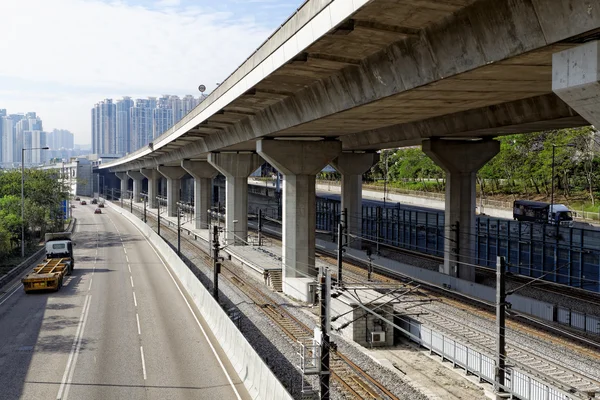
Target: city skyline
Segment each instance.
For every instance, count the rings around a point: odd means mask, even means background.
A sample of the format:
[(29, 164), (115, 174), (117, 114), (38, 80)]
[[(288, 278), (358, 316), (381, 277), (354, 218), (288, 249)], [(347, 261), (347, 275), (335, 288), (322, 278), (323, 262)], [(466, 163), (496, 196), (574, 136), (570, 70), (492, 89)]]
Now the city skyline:
[(91, 150), (93, 154), (108, 155), (123, 155), (136, 150), (146, 145), (176, 123), (198, 105), (206, 96), (195, 97), (191, 95), (186, 95), (182, 98), (176, 95), (165, 94), (159, 97), (138, 98), (134, 100), (131, 96), (125, 96), (115, 101), (111, 97), (95, 103), (91, 110)]
[[(12, 168), (21, 163), (22, 155), (21, 149), (36, 149), (25, 152), (24, 161), (26, 165), (36, 165), (43, 164), (52, 158), (68, 158), (84, 153), (74, 145), (74, 134), (64, 129), (55, 129), (51, 131), (45, 131), (41, 117), (36, 112), (18, 113), (9, 113), (7, 109), (1, 108), (0, 113), (0, 166), (6, 168)], [(41, 150), (40, 147), (49, 147), (49, 150)]]
[[(144, 98), (162, 93), (171, 93), (182, 97), (186, 94), (199, 95), (198, 86), (204, 83), (209, 93), (221, 82), (270, 35), (280, 22), (290, 16), (303, 1), (299, 0), (282, 1), (256, 0), (244, 2), (238, 0), (210, 1), (173, 0), (161, 1), (122, 0), (117, 2), (106, 0), (67, 0), (55, 2), (40, 0), (5, 0), (3, 4), (3, 22), (0, 26), (0, 34), (4, 39), (0, 45), (3, 54), (11, 54), (0, 66), (0, 97), (3, 101), (2, 107), (21, 114), (33, 109), (44, 116), (45, 130), (66, 129), (75, 133), (75, 144), (91, 144), (91, 132), (89, 108), (100, 99), (119, 98), (121, 94), (128, 93), (132, 99)], [(31, 43), (35, 43), (36, 55), (44, 63), (23, 63), (30, 55)], [(95, 16), (84, 23), (68, 17), (74, 14)], [(36, 30), (20, 30), (20, 21), (25, 21)]]

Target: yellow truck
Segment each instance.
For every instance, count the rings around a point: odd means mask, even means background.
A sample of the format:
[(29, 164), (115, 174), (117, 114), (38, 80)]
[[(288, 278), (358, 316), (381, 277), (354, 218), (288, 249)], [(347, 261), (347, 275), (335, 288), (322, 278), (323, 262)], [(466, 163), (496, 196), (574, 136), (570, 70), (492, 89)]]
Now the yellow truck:
[(71, 240), (71, 232), (46, 233), (46, 256), (42, 263), (38, 264), (33, 270), (22, 279), (22, 282), (26, 293), (39, 290), (59, 290), (62, 286), (64, 277), (71, 274), (74, 268), (73, 249), (74, 244)]

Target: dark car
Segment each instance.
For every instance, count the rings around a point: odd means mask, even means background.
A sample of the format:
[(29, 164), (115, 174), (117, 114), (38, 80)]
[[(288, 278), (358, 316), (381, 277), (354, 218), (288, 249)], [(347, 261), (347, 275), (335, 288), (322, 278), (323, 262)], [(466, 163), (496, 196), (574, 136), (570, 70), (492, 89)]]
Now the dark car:
[(96, 208), (94, 212), (94, 214), (101, 214), (102, 212), (103, 211), (99, 208)]
[(87, 205), (87, 202), (85, 200), (81, 200), (80, 204), (83, 205)]
[(75, 201), (80, 201), (80, 197), (75, 197)]
[(99, 203), (98, 207), (100, 208), (104, 208), (105, 207), (103, 202), (102, 202), (100, 203)]
[(91, 200), (91, 204), (97, 204), (98, 202), (99, 201), (95, 198)]

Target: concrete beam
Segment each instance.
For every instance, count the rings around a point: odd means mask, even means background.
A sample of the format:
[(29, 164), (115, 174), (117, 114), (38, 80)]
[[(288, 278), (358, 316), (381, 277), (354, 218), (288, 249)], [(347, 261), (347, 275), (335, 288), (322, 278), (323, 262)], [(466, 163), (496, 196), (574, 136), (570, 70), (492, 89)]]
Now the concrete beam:
[(127, 175), (132, 178), (133, 182), (133, 199), (136, 203), (141, 201), (141, 199), (140, 195), (142, 186), (142, 182), (145, 177), (138, 171), (127, 171)]
[(207, 211), (212, 207), (212, 179), (220, 172), (206, 161), (197, 161), (183, 160), (180, 165), (194, 178), (194, 207), (195, 229), (208, 229), (209, 225), (209, 220)]
[(248, 176), (258, 168), (264, 161), (257, 154), (243, 153), (210, 153), (207, 161), (226, 177), (226, 229), (225, 236), (228, 244), (243, 245), (247, 243), (248, 229)]
[(127, 198), (128, 184), (130, 178), (127, 174), (126, 172), (116, 172), (115, 174), (120, 180), (120, 198), (123, 199)]
[(434, 162), (446, 171), (445, 224), (444, 273), (474, 282), (475, 276), (476, 252), (475, 245), (476, 175), (477, 171), (496, 155), (500, 149), (500, 142), (492, 140), (472, 141), (451, 141), (436, 139), (423, 141), (422, 149)]
[(351, 134), (341, 137), (344, 150), (376, 150), (384, 148), (411, 146), (420, 144), (422, 140), (434, 137), (452, 136), (467, 137), (496, 137), (500, 135), (514, 134), (581, 126), (590, 124), (555, 94), (546, 94), (516, 101), (451, 114), (408, 123), (398, 124), (376, 129)]
[(177, 204), (180, 200), (181, 178), (187, 173), (183, 168), (175, 166), (162, 166), (162, 165), (158, 167), (158, 172), (164, 176), (167, 180), (167, 212), (169, 217), (177, 217)]
[(283, 278), (283, 292), (300, 300), (307, 301), (309, 296), (306, 282), (307, 278), (312, 281), (317, 274), (315, 267), (316, 198), (315, 185), (315, 175), (341, 153), (341, 141), (322, 141), (318, 142), (296, 141), (259, 140), (257, 144), (257, 152), (266, 160), (284, 175), (283, 196), (283, 224), (282, 228)]
[(161, 176), (156, 169), (140, 169), (141, 174), (148, 179), (148, 206), (151, 208), (158, 208), (158, 200), (157, 202), (159, 178), (160, 180)]
[[(344, 152), (330, 163), (336, 170), (342, 174), (341, 187), (341, 204), (342, 210), (347, 210), (346, 225), (348, 233), (356, 236), (360, 236), (362, 232), (362, 175), (372, 167), (379, 159), (379, 154), (375, 153), (352, 153)], [(353, 237), (350, 241), (350, 246), (357, 249), (361, 249), (361, 240)]]
[(591, 124), (600, 128), (600, 41), (593, 41), (558, 53), (553, 54), (553, 74), (552, 89), (559, 97), (574, 109)]

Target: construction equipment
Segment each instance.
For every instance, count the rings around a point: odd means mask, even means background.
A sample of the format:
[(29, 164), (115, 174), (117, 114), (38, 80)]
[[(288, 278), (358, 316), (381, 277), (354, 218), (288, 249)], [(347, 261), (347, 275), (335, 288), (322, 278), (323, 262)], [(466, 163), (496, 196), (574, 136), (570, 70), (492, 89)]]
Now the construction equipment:
[(74, 244), (71, 240), (71, 232), (61, 232), (59, 233), (50, 233), (45, 235), (46, 243), (46, 257), (41, 263), (34, 267), (32, 272), (25, 276), (22, 281), (26, 293), (39, 290), (59, 290), (62, 286), (65, 275), (70, 275), (74, 269), (73, 248)]

